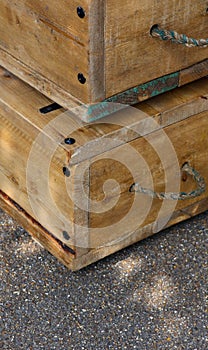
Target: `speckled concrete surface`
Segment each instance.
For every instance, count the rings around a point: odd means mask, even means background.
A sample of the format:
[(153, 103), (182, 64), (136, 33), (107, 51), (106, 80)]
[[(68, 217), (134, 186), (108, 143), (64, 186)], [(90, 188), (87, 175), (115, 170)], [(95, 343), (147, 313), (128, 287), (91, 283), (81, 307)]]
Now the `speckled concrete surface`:
[(208, 348), (206, 341), (206, 307), (207, 271), (206, 240), (208, 236), (208, 212), (178, 225), (141, 242), (76, 273), (71, 273), (52, 256), (33, 241), (28, 234), (4, 213), (0, 211), (1, 227), (1, 320), (2, 342), (1, 349), (12, 350), (26, 349), (39, 350), (82, 350), (133, 349), (142, 350), (167, 349), (204, 350)]

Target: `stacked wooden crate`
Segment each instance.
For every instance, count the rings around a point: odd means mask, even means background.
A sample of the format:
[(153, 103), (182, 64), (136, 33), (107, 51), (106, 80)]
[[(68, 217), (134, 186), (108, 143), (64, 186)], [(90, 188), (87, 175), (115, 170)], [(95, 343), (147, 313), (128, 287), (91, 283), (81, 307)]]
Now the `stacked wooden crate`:
[[(164, 228), (208, 209), (208, 78), (208, 52), (206, 34), (208, 30), (207, 1), (188, 1), (133, 1), (96, 0), (84, 1), (26, 1), (0, 0), (0, 104), (1, 138), (0, 174), (1, 188), (1, 207), (17, 218), (34, 237), (71, 269), (76, 270)], [(93, 118), (101, 121), (89, 124), (79, 119), (90, 119), (93, 110)], [(186, 33), (197, 39), (191, 39), (179, 33)], [(87, 116), (81, 112), (87, 107)], [(135, 108), (126, 106), (138, 103)], [(100, 120), (101, 116), (109, 114), (115, 112)]]
[(53, 0), (49, 1), (43, 0), (0, 0), (0, 19), (1, 41), (0, 64), (40, 91), (45, 95), (68, 108), (84, 103), (91, 103), (104, 100), (122, 102), (126, 100), (131, 104), (169, 90), (208, 74), (208, 48), (188, 48), (184, 45), (177, 45), (154, 37), (154, 26), (157, 24), (166, 29), (176, 30), (180, 33), (185, 33), (196, 38), (203, 38), (208, 33), (208, 22), (207, 1), (203, 0), (162, 1), (122, 0), (85, 0), (79, 1)]

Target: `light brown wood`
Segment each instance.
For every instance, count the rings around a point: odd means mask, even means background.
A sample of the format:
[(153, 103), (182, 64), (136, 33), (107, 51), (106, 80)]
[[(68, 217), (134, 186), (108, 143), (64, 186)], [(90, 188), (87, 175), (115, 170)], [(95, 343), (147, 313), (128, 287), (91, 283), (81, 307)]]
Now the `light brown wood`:
[[(77, 7), (81, 5), (75, 0), (69, 3), (64, 0), (58, 3), (53, 1), (48, 4), (44, 1), (43, 2), (21, 1), (17, 3), (16, 1), (0, 0), (0, 25), (1, 31), (0, 44), (1, 48), (0, 55), (0, 64), (27, 82), (34, 87), (38, 89), (48, 97), (52, 96), (54, 100), (68, 108), (81, 104), (104, 99), (104, 53), (103, 40), (104, 36), (103, 13), (101, 3), (99, 0), (85, 1), (82, 5), (86, 12), (86, 17), (80, 18), (77, 14)], [(78, 77), (80, 72), (87, 81), (83, 84), (79, 82)]]
[[(87, 43), (88, 21), (89, 15), (89, 7), (92, 1), (86, 0), (82, 0), (82, 3), (78, 0), (74, 0), (70, 1), (66, 0), (50, 0), (50, 2), (46, 0), (20, 0), (17, 5), (21, 8), (26, 7), (34, 13), (43, 21), (63, 32), (68, 34), (75, 41), (80, 42), (84, 45), (88, 44)], [(85, 12), (85, 18), (80, 18), (77, 14), (77, 7), (82, 7)]]
[(106, 97), (109, 97), (117, 93), (164, 75), (181, 70), (205, 59), (208, 57), (208, 49), (189, 48), (160, 40), (150, 36), (150, 30), (153, 25), (158, 24), (164, 28), (173, 30), (197, 38), (202, 38), (207, 35), (208, 27), (208, 20), (206, 11), (207, 7), (207, 3), (203, 0), (191, 1), (184, 0), (180, 1), (168, 1), (164, 0), (155, 2), (151, 0), (144, 1), (124, 0), (120, 0), (118, 6), (118, 1), (114, 0), (106, 0), (105, 44)]
[(54, 83), (45, 77), (43, 77), (41, 73), (38, 73), (30, 67), (26, 65), (12, 56), (2, 49), (0, 51), (0, 65), (6, 68), (8, 71), (12, 72), (15, 76), (19, 76), (23, 81), (27, 82), (34, 88), (38, 90), (42, 93), (49, 98), (53, 97), (54, 100), (62, 106), (64, 106), (69, 109), (71, 109), (80, 105), (81, 101), (74, 97), (69, 92), (58, 86)]
[[(1, 125), (0, 134), (1, 136), (0, 141), (1, 149), (0, 176), (1, 190), (4, 192), (17, 203), (34, 219), (39, 221), (43, 220), (45, 227), (49, 232), (53, 231), (53, 235), (57, 238), (63, 241), (72, 249), (75, 242), (75, 230), (74, 225), (78, 220), (80, 225), (88, 225), (88, 213), (76, 209), (66, 189), (63, 167), (68, 165), (70, 157), (70, 150), (63, 145), (55, 144), (56, 149), (51, 157), (50, 150), (50, 138), (38, 141), (38, 136), (47, 125), (55, 118), (59, 116), (60, 112), (59, 110), (43, 116), (39, 113), (38, 109), (51, 102), (42, 95), (28, 85), (13, 77), (6, 77), (2, 69), (1, 71), (0, 98), (0, 119)], [(28, 161), (33, 144), (37, 140), (34, 150), (39, 171), (39, 176), (42, 182), (46, 176), (50, 184), (50, 192), (52, 199), (47, 197), (40, 199), (36, 192), (36, 184), (33, 190), (30, 185), (31, 192), (29, 196), (26, 180), (28, 166)], [(64, 139), (67, 136), (61, 128), (57, 130), (50, 129), (53, 137)], [(54, 216), (54, 209), (50, 205), (51, 200), (55, 203), (58, 212), (66, 218), (59, 220), (59, 217)], [(70, 224), (68, 231), (70, 237), (69, 241), (64, 239), (63, 234), (66, 222)], [(29, 180), (37, 184), (37, 173), (34, 173), (34, 177)], [(34, 199), (33, 206), (40, 209), (34, 212), (34, 207), (31, 207), (31, 195)], [(83, 250), (76, 251), (77, 255), (87, 252)], [(44, 165), (49, 163), (49, 175)], [(79, 233), (76, 233), (76, 242), (79, 238)], [(73, 188), (73, 181), (70, 186)], [(44, 136), (48, 133), (44, 131)], [(85, 239), (87, 243), (87, 234)]]
[[(146, 238), (152, 234), (152, 226), (150, 225), (138, 230), (119, 243), (110, 246), (92, 250), (86, 254), (77, 258), (73, 251), (69, 251), (61, 242), (56, 240), (33, 219), (29, 215), (25, 213), (7, 196), (0, 191), (0, 207), (22, 225), (31, 235), (35, 240), (45, 248), (70, 270), (76, 271), (124, 248)], [(184, 211), (176, 211), (166, 227), (168, 227), (180, 222), (188, 219), (203, 212), (208, 209), (208, 197), (206, 199), (198, 202), (186, 208), (187, 213)]]
[[(152, 235), (154, 230), (154, 225), (151, 224), (138, 229), (131, 234), (120, 241), (116, 242), (112, 245), (105, 247), (100, 247), (102, 248), (92, 250), (87, 254), (77, 259), (75, 263), (76, 265), (76, 270), (88, 265), (99, 260), (124, 248), (135, 243)], [(205, 199), (196, 203), (187, 208), (187, 213), (184, 211), (178, 211), (174, 212), (173, 216), (167, 224), (166, 228), (171, 226), (182, 221), (186, 220), (207, 210), (208, 208), (208, 198)]]
[(89, 21), (88, 25), (89, 35), (89, 72), (90, 96), (88, 102), (93, 102), (102, 101), (106, 98), (105, 87), (105, 73), (104, 69), (105, 59), (105, 48), (104, 35), (105, 27), (104, 16), (105, 10), (104, 6), (105, 0), (92, 0), (89, 2)]
[[(119, 5), (115, 0), (85, 0), (80, 3), (78, 0), (67, 1), (25, 0), (0, 0), (0, 64), (48, 97), (68, 109), (83, 104), (89, 104), (111, 98), (123, 103), (134, 104), (155, 95), (202, 77), (207, 74), (207, 66), (208, 48), (189, 48), (152, 38), (150, 34), (151, 25), (158, 23), (167, 28), (177, 30), (198, 38), (207, 33), (207, 5), (204, 0), (198, 0), (194, 2), (183, 0), (179, 2), (175, 0), (170, 3), (164, 0), (156, 3), (152, 0), (145, 1), (119, 1)], [(82, 19), (77, 13), (78, 6), (83, 8), (85, 15)], [(78, 73), (84, 74), (83, 84), (78, 81)], [(148, 82), (147, 94), (143, 93), (145, 88), (143, 84)]]
[(200, 79), (202, 77), (206, 75), (208, 75), (208, 60), (205, 60), (199, 64), (195, 65), (180, 72), (179, 82), (179, 86), (190, 83), (191, 82), (194, 80)]
[(58, 31), (50, 28), (47, 24), (40, 21), (38, 17), (28, 12), (26, 8), (17, 6), (15, 1), (0, 0), (0, 7), (1, 39), (1, 47), (8, 53), (31, 68), (66, 90), (70, 87), (70, 93), (85, 102), (88, 100), (88, 91), (87, 84), (80, 84), (76, 75), (80, 72), (88, 79), (88, 53), (86, 47), (72, 40)]
[[(159, 220), (158, 216), (161, 205), (161, 200), (154, 200), (151, 205), (151, 199), (147, 195), (135, 194), (135, 196), (129, 193), (129, 189), (134, 182), (139, 182), (144, 188), (150, 188), (152, 182), (148, 182), (151, 174), (154, 185), (154, 190), (158, 192), (165, 191), (164, 185), (166, 181), (181, 182), (179, 177), (177, 181), (177, 173), (186, 161), (195, 168), (204, 178), (208, 179), (208, 165), (205, 160), (208, 156), (208, 109), (207, 111), (188, 118), (164, 129), (164, 130), (172, 144), (172, 151), (168, 147), (166, 139), (160, 131), (149, 135), (143, 138), (138, 138), (128, 144), (104, 153), (92, 160), (90, 172), (90, 194), (92, 199), (99, 201), (103, 201), (102, 207), (103, 213), (96, 214), (91, 209), (90, 222), (90, 227), (98, 228), (92, 232), (91, 243), (93, 247), (109, 244), (114, 239), (118, 239), (127, 233), (134, 231), (136, 225), (142, 227)], [(118, 201), (115, 205), (116, 199), (116, 185), (112, 186), (109, 191), (103, 192), (103, 186), (106, 181), (111, 179), (115, 180), (120, 185), (120, 189), (118, 193)], [(182, 183), (178, 191), (188, 192), (193, 190), (197, 187), (192, 178), (188, 177), (187, 183)], [(196, 202), (200, 199), (196, 198), (195, 199), (179, 201), (178, 202), (175, 210), (181, 210), (192, 203)], [(137, 202), (131, 216), (127, 215), (131, 210), (134, 200)], [(175, 153), (178, 160), (178, 167), (174, 163), (175, 159), (171, 152)], [(141, 157), (149, 164), (146, 169), (140, 159)], [(208, 195), (208, 190), (199, 198), (204, 200)], [(123, 219), (121, 227), (117, 231), (116, 224)], [(169, 214), (164, 210), (162, 215), (165, 216)], [(110, 209), (104, 209), (109, 207), (110, 202), (112, 202)], [(98, 230), (105, 227), (108, 228), (105, 230)], [(165, 165), (161, 164), (161, 158)], [(132, 174), (136, 174), (133, 180)], [(144, 220), (140, 221), (144, 214)], [(126, 170), (128, 165), (130, 170)], [(155, 153), (160, 150), (159, 154)], [(113, 159), (121, 160), (120, 162)], [(146, 213), (149, 215), (145, 218)], [(139, 218), (138, 223), (136, 218)]]

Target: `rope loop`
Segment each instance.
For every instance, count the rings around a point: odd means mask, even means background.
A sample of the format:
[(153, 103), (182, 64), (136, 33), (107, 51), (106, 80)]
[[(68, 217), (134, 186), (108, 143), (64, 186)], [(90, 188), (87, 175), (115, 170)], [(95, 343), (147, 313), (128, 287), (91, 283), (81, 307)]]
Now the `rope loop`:
[(171, 42), (184, 45), (188, 47), (199, 47), (204, 48), (208, 46), (208, 38), (206, 39), (196, 39), (189, 37), (184, 34), (180, 34), (175, 31), (171, 30), (163, 29), (158, 25), (155, 25), (151, 28), (150, 33), (152, 36), (153, 37), (158, 38), (165, 41), (171, 41)]
[(185, 172), (193, 177), (197, 185), (196, 189), (190, 192), (186, 193), (187, 192), (174, 193), (156, 192), (146, 188), (142, 187), (139, 183), (135, 183), (130, 187), (129, 191), (131, 192), (135, 192), (142, 193), (148, 195), (153, 198), (156, 198), (161, 200), (165, 199), (172, 200), (183, 200), (188, 199), (195, 198), (199, 196), (206, 191), (206, 184), (204, 178), (193, 168), (187, 163), (185, 163), (180, 171)]

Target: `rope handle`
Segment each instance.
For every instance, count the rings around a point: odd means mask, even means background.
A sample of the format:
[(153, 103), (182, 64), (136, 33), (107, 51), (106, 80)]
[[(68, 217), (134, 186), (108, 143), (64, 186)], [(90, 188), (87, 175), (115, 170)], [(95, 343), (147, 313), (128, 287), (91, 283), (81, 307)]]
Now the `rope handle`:
[(184, 34), (180, 34), (175, 31), (171, 30), (164, 29), (162, 28), (158, 25), (155, 25), (151, 28), (150, 33), (152, 36), (153, 37), (158, 38), (165, 41), (171, 41), (174, 43), (180, 44), (184, 45), (188, 47), (207, 47), (208, 45), (208, 38), (206, 39), (197, 39), (191, 38), (187, 36)]
[(140, 185), (139, 183), (135, 183), (130, 187), (129, 191), (132, 192), (137, 192), (149, 195), (150, 197), (155, 198), (162, 200), (164, 199), (173, 200), (183, 200), (188, 199), (195, 198), (199, 196), (206, 191), (206, 184), (204, 178), (193, 168), (187, 163), (185, 163), (180, 171), (184, 172), (193, 177), (197, 185), (196, 189), (192, 191), (187, 193), (185, 192), (175, 193), (155, 192), (150, 189), (145, 188), (141, 186)]

